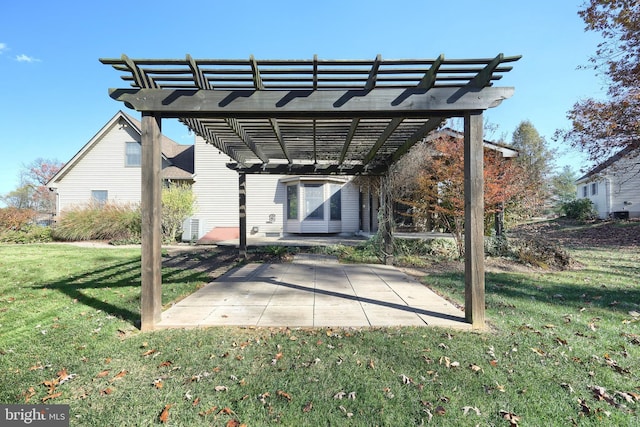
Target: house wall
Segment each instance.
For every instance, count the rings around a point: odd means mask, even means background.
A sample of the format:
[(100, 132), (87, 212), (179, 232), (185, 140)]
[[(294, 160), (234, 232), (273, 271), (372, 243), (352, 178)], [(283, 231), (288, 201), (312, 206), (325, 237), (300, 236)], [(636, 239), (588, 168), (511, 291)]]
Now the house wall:
[[(201, 232), (199, 237), (217, 227), (239, 227), (239, 180), (238, 173), (226, 167), (227, 163), (231, 162), (230, 158), (208, 143), (202, 138), (196, 135), (195, 144), (195, 180), (193, 187), (197, 200), (197, 210), (193, 217), (201, 221)], [(283, 230), (284, 207), (286, 200), (285, 188), (277, 184), (282, 175), (248, 175), (246, 180), (247, 228), (250, 236), (254, 234), (264, 235), (274, 233), (281, 234)]]
[[(342, 220), (338, 222), (326, 221), (312, 221), (294, 222), (286, 219), (286, 184), (282, 180), (290, 177), (283, 175), (257, 174), (246, 176), (247, 230), (249, 236), (282, 235), (287, 232), (296, 233), (357, 233), (359, 225), (358, 188), (348, 181), (342, 188), (341, 199)], [(238, 186), (238, 174), (225, 166), (231, 159), (214, 147), (206, 143), (201, 137), (197, 136), (195, 143), (195, 180), (193, 188), (197, 198), (197, 212), (193, 217), (201, 222), (199, 238), (216, 227), (239, 227)], [(299, 196), (304, 197), (302, 192)]]
[(118, 122), (113, 124), (93, 146), (92, 148), (86, 151), (80, 161), (69, 169), (68, 173), (49, 186), (56, 188), (57, 197), (58, 215), (73, 206), (85, 205), (92, 200), (92, 190), (108, 190), (108, 201), (118, 203), (139, 203), (141, 196), (141, 167), (125, 167), (125, 142), (135, 141), (140, 142), (140, 136), (128, 126), (123, 125), (127, 122), (122, 119)]
[[(577, 198), (585, 198), (585, 187), (587, 192), (586, 197), (592, 201), (598, 213), (598, 217), (602, 219), (609, 218), (613, 212), (628, 211), (630, 218), (640, 218), (640, 157), (631, 156), (622, 158), (600, 173), (591, 180), (583, 180), (577, 183)], [(596, 185), (596, 194), (592, 194), (592, 184)]]

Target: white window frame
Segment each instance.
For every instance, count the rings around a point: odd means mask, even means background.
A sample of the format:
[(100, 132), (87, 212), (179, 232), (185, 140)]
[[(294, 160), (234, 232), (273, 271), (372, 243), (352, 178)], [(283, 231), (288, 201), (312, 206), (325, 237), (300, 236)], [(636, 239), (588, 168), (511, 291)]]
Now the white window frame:
[[(142, 151), (141, 144), (135, 141), (126, 141), (125, 144), (125, 167), (140, 167), (142, 158)], [(130, 147), (134, 147), (136, 148), (135, 152), (130, 152)]]
[(92, 202), (100, 206), (101, 206), (105, 205), (108, 201), (108, 190), (91, 190), (91, 198)]

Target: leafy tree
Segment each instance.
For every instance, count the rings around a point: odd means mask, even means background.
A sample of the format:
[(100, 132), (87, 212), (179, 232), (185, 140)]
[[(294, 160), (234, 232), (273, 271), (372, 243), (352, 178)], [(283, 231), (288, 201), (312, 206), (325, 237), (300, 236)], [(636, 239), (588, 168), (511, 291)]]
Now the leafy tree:
[(546, 140), (538, 132), (530, 121), (522, 121), (513, 133), (512, 143), (512, 147), (520, 152), (516, 161), (521, 167), (523, 171), (523, 175), (518, 178), (522, 180), (523, 192), (519, 194), (520, 206), (523, 211), (523, 216), (529, 217), (541, 214), (543, 210), (544, 203), (548, 196), (546, 181), (552, 169), (552, 164), (553, 152), (547, 146)]
[(550, 184), (553, 206), (555, 213), (561, 213), (562, 205), (563, 205), (576, 199), (576, 187), (575, 182), (578, 178), (575, 172), (570, 166), (566, 165), (561, 171), (551, 177)]
[[(460, 138), (440, 137), (433, 140), (427, 149), (422, 149), (421, 153), (429, 153), (428, 157), (422, 159), (423, 166), (411, 188), (411, 193), (402, 202), (413, 207), (414, 215), (428, 215), (433, 217), (437, 223), (454, 235), (460, 256), (464, 254), (464, 141)], [(502, 210), (505, 203), (521, 192), (520, 186), (521, 182), (517, 177), (522, 175), (517, 164), (501, 157), (496, 153), (485, 149), (484, 164), (484, 191), (485, 215), (491, 216)]]
[(171, 243), (176, 241), (180, 236), (183, 222), (194, 213), (196, 199), (191, 186), (178, 184), (171, 184), (162, 190), (162, 217), (163, 239), (166, 243)]
[(32, 209), (37, 212), (44, 213), (50, 213), (54, 211), (55, 207), (55, 201), (54, 196), (48, 189), (46, 185), (51, 178), (59, 171), (63, 164), (56, 160), (38, 158), (23, 166), (20, 172), (20, 186), (15, 190), (3, 196), (2, 199), (8, 206), (24, 209)]
[(558, 131), (557, 135), (573, 146), (586, 152), (594, 163), (626, 147), (636, 148), (640, 146), (640, 83), (640, 7), (640, 2), (636, 0), (590, 0), (578, 13), (586, 25), (585, 30), (599, 32), (604, 40), (599, 44), (594, 56), (590, 58), (591, 66), (608, 79), (608, 99), (600, 100), (589, 98), (577, 102), (567, 114), (572, 123), (570, 130)]

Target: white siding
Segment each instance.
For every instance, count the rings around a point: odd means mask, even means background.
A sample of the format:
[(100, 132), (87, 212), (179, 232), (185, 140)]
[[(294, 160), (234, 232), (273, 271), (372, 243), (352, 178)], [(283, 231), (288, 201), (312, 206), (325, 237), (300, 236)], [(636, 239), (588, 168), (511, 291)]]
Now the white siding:
[[(211, 145), (206, 143), (201, 137), (196, 137), (195, 144), (195, 182), (193, 186), (198, 202), (197, 211), (194, 217), (202, 222), (202, 231), (206, 233), (216, 227), (239, 227), (239, 178), (238, 173), (226, 167), (227, 163), (232, 162), (230, 158)], [(246, 181), (247, 201), (247, 230), (250, 236), (253, 230), (258, 230), (252, 234), (263, 236), (267, 233), (282, 233), (286, 197), (284, 185), (278, 183), (281, 175), (248, 175)]]
[(257, 235), (268, 235), (275, 234), (282, 235), (283, 231), (284, 218), (286, 217), (286, 186), (278, 181), (284, 176), (280, 175), (249, 175), (247, 178), (247, 227), (249, 234), (255, 228)]
[[(608, 218), (613, 212), (628, 211), (631, 218), (640, 217), (640, 157), (632, 157), (622, 158), (609, 167), (598, 174), (594, 179), (589, 181), (585, 180), (577, 183), (577, 198), (584, 198), (584, 189), (586, 188), (586, 198), (590, 199), (597, 211), (599, 218), (604, 219)], [(592, 186), (594, 183), (597, 188), (597, 194), (592, 194)]]
[(341, 222), (342, 226), (341, 233), (352, 234), (359, 232), (360, 213), (359, 208), (359, 188), (351, 182), (349, 182), (342, 187), (342, 218)]
[(125, 143), (129, 141), (140, 141), (140, 136), (128, 126), (122, 126), (125, 121), (121, 119), (120, 123), (116, 123), (109, 129), (102, 136), (67, 173), (50, 186), (57, 188), (58, 198), (58, 210), (62, 213), (73, 206), (84, 205), (91, 202), (91, 190), (108, 190), (108, 201), (116, 203), (139, 203), (141, 195), (141, 167), (125, 167)]
[(194, 166), (195, 178), (193, 189), (197, 199), (197, 213), (193, 216), (202, 222), (201, 228), (205, 233), (216, 227), (239, 227), (238, 188), (238, 174), (226, 167), (226, 163), (230, 162), (230, 159), (200, 137), (196, 135), (195, 142), (195, 162)]

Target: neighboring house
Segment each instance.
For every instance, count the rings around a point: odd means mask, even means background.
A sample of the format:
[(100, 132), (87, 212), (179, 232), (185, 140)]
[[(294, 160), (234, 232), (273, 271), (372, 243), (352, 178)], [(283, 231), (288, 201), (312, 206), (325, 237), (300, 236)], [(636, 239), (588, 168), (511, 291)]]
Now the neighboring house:
[[(56, 194), (56, 217), (73, 207), (85, 205), (90, 202), (99, 203), (138, 204), (141, 198), (141, 123), (120, 110), (54, 177), (46, 185)], [(181, 145), (163, 136), (162, 143), (162, 175), (164, 180), (191, 183), (193, 179), (193, 163), (194, 149), (193, 145)]]
[(591, 200), (600, 219), (613, 218), (635, 218), (640, 217), (640, 154), (639, 149), (629, 147), (622, 150), (605, 161), (576, 181), (578, 198), (587, 198)]
[[(249, 236), (282, 236), (288, 234), (340, 234), (375, 233), (377, 229), (379, 198), (376, 188), (366, 180), (354, 180), (354, 176), (304, 176), (257, 174), (248, 174), (246, 178), (246, 217)], [(139, 203), (141, 195), (141, 126), (140, 122), (120, 111), (52, 178), (48, 185), (57, 194), (57, 213), (63, 215), (66, 209), (92, 202)], [(206, 243), (239, 238), (239, 174), (226, 166), (233, 161), (197, 135), (194, 145), (180, 145), (164, 136), (162, 141), (163, 163), (163, 178), (168, 181), (178, 181), (191, 183), (197, 202), (196, 213), (184, 223), (183, 240)], [(485, 141), (485, 147), (495, 150), (505, 157), (516, 157), (518, 151)], [(445, 129), (448, 136), (461, 137), (460, 133)]]

